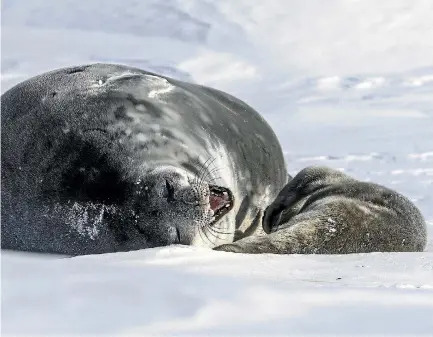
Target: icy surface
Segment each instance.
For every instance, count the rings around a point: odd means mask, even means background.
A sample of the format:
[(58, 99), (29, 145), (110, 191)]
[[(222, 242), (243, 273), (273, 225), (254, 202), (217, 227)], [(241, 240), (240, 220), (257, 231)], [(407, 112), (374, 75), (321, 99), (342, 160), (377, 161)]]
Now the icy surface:
[(429, 0), (313, 0), (309, 1), (207, 0), (98, 0), (2, 0), (1, 92), (35, 74), (58, 67), (98, 61), (128, 64), (178, 78), (216, 87), (240, 97), (262, 113), (275, 129), (284, 149), (289, 170), (293, 174), (309, 164), (322, 164), (341, 169), (358, 178), (382, 183), (408, 196), (419, 206), (429, 223), (429, 243), (426, 252), (409, 254), (369, 254), (338, 256), (246, 256), (186, 247), (169, 247), (126, 253), (63, 259), (2, 252), (2, 335), (20, 335), (190, 336), (331, 335), (336, 336), (433, 335), (433, 19), (433, 2)]

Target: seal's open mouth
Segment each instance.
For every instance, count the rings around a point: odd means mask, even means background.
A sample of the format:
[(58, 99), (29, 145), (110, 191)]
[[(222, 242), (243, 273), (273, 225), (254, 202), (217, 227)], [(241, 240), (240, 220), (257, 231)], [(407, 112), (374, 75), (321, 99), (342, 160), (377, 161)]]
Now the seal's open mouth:
[(226, 188), (214, 185), (209, 185), (210, 193), (209, 201), (211, 209), (214, 213), (214, 220), (210, 223), (213, 224), (220, 220), (224, 216), (232, 209), (234, 203), (234, 199), (232, 194), (230, 190)]

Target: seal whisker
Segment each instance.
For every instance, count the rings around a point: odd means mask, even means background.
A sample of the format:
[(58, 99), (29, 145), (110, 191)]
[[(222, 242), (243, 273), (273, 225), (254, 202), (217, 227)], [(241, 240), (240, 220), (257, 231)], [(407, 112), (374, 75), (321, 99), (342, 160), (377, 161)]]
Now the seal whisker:
[(215, 183), (217, 179), (221, 179), (221, 176), (216, 176), (218, 177), (213, 177), (208, 179), (208, 182), (213, 183)]
[(215, 229), (215, 227), (218, 228), (217, 226), (207, 226), (207, 230), (208, 228), (209, 230), (219, 234), (227, 235), (232, 233), (234, 233), (230, 231), (228, 232), (221, 232)]
[(212, 169), (209, 171), (209, 175), (210, 174), (217, 172), (221, 170), (221, 168), (216, 167)]
[[(210, 225), (212, 226), (208, 225), (209, 226), (213, 228), (214, 229), (216, 228), (219, 229), (223, 228), (220, 226), (223, 224), (219, 223), (215, 223), (215, 224)], [(234, 231), (229, 231), (225, 234), (229, 234), (234, 233)]]
[[(203, 165), (203, 173), (200, 177), (200, 179), (199, 184), (201, 185), (205, 179), (206, 179), (209, 174), (208, 170), (216, 159), (211, 157), (204, 163), (207, 163), (207, 165)], [(210, 158), (210, 162), (209, 160)]]
[(212, 226), (207, 225), (203, 227), (203, 231), (207, 231), (206, 230), (214, 237), (220, 240), (222, 240), (225, 238), (217, 234), (227, 235), (231, 233), (220, 232), (213, 229)]
[(221, 237), (209, 230), (208, 226), (207, 228), (206, 228), (203, 230), (204, 234), (207, 229), (208, 231), (208, 233), (212, 236), (217, 239), (222, 240), (222, 237)]
[(198, 163), (201, 167), (201, 168), (198, 175), (197, 176), (196, 175), (197, 179), (196, 183), (199, 184), (203, 175), (205, 174), (207, 167), (208, 162), (213, 158), (211, 157), (210, 157), (202, 164), (198, 159)]
[(220, 176), (214, 177), (213, 178), (209, 172), (205, 177), (204, 180), (206, 180), (206, 182), (210, 183), (212, 182), (213, 184), (216, 180), (221, 178)]
[(214, 168), (210, 170), (206, 170), (215, 162), (216, 159), (214, 157), (214, 159), (210, 164), (208, 168), (206, 169), (205, 174), (205, 175), (204, 179), (208, 180), (208, 181), (213, 178), (212, 175), (214, 173), (220, 171), (220, 168), (214, 167)]
[[(203, 233), (206, 238), (211, 245), (213, 245), (213, 243), (209, 238), (206, 233), (206, 231), (204, 231), (202, 226), (200, 226), (199, 229), (200, 232)], [(202, 239), (203, 239), (203, 238), (201, 235)]]
[(197, 234), (197, 231), (202, 241), (205, 242), (205, 241), (202, 235), (200, 228), (201, 227), (200, 224), (196, 224), (195, 227), (195, 231)]

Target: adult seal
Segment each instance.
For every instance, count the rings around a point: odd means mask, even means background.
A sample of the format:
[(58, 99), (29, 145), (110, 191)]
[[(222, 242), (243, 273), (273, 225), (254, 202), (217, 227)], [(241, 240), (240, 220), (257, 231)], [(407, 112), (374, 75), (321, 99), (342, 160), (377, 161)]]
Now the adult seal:
[(235, 243), (222, 245), (214, 249), (242, 253), (308, 254), (338, 254), (380, 252), (406, 252), (423, 251), (426, 245), (427, 237), (426, 223), (421, 213), (411, 201), (395, 191), (374, 183), (359, 181), (339, 171), (325, 167), (312, 166), (303, 169), (283, 188), (276, 199), (266, 210), (263, 221), (263, 230), (270, 235), (259, 235), (245, 238)]
[(256, 111), (240, 100), (222, 91), (162, 76), (139, 69), (115, 64), (93, 64), (55, 70), (24, 81), (3, 94), (1, 98), (1, 146), (2, 248), (26, 251), (59, 253), (73, 255), (126, 251), (178, 243), (214, 247), (260, 231), (263, 211), (287, 182), (287, 172), (281, 148), (273, 130)]

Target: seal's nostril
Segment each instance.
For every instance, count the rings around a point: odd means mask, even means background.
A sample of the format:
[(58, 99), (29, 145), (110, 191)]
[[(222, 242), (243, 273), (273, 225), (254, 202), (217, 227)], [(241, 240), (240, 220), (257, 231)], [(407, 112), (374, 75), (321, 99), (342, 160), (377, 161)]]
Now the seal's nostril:
[(166, 197), (168, 202), (172, 202), (175, 201), (174, 194), (174, 188), (172, 184), (167, 180), (165, 180), (166, 186)]

